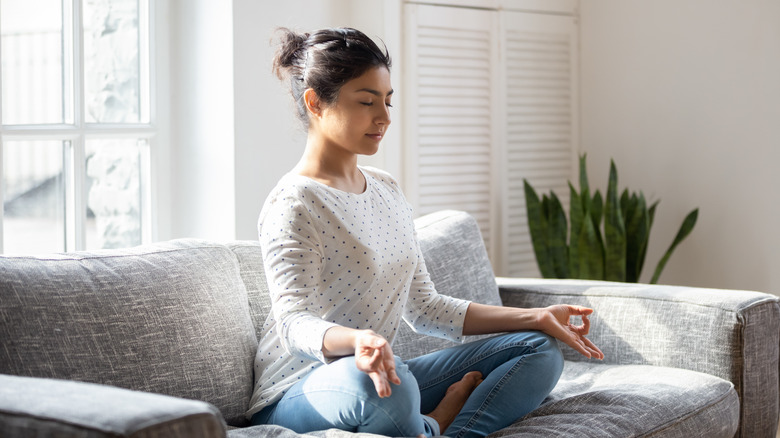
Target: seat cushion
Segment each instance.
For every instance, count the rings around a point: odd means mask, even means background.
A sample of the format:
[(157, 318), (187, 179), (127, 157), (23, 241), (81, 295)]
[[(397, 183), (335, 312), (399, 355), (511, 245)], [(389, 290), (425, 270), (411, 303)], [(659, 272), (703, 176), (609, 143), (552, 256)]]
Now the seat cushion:
[(235, 255), (226, 246), (194, 240), (180, 240), (137, 248), (34, 257), (0, 257), (0, 373), (23, 376), (55, 378), (97, 383), (209, 402), (218, 407), (229, 424), (244, 424), (253, 384), (253, 363), (257, 342)]
[(511, 426), (493, 434), (489, 437), (604, 437), (703, 438), (734, 437), (739, 423), (739, 400), (732, 383), (707, 374), (678, 369), (643, 365), (604, 365), (599, 363), (567, 361), (559, 383), (542, 406)]

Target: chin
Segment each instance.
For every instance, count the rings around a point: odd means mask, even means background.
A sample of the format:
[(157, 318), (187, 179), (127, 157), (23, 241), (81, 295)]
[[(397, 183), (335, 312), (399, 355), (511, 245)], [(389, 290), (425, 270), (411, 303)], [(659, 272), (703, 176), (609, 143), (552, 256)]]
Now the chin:
[(368, 147), (361, 151), (361, 155), (370, 156), (374, 155), (378, 152), (379, 148), (378, 144), (374, 147)]

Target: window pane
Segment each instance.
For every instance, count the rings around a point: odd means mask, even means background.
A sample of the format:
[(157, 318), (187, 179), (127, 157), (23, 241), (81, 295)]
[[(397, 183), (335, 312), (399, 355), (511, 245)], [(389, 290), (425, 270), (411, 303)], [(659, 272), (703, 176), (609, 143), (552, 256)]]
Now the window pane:
[(3, 243), (5, 253), (39, 253), (62, 252), (65, 248), (65, 194), (63, 172), (64, 143), (57, 141), (5, 141), (3, 145), (3, 198), (4, 202)]
[(0, 23), (2, 63), (2, 106), (3, 124), (26, 124), (65, 123), (65, 102), (63, 88), (65, 78), (63, 66), (63, 23), (62, 0), (0, 0)]
[(139, 62), (139, 55), (144, 56), (145, 52), (141, 53), (139, 34), (139, 7), (138, 0), (84, 0), (84, 32), (86, 121), (92, 123), (129, 123), (148, 122), (142, 118), (141, 100), (142, 96), (142, 74)]
[(88, 191), (86, 243), (88, 249), (112, 248), (127, 247), (141, 244), (142, 234), (142, 213), (141, 148), (146, 144), (146, 140), (126, 139), (95, 139), (86, 141), (86, 166)]

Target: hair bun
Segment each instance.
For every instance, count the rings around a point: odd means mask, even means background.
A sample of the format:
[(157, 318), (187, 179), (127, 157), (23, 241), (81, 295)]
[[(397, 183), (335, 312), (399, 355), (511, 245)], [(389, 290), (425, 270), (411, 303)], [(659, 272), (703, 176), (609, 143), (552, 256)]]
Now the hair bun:
[(283, 79), (286, 74), (292, 75), (301, 74), (295, 70), (302, 70), (305, 58), (306, 42), (309, 39), (310, 33), (298, 33), (286, 28), (278, 28), (276, 31), (277, 50), (273, 60), (273, 65), (272, 69), (279, 79)]
[(296, 106), (297, 114), (307, 128), (309, 124), (309, 113), (302, 95), (309, 89), (314, 91), (322, 104), (331, 105), (337, 101), (341, 87), (350, 80), (359, 77), (372, 68), (384, 68), (390, 71), (391, 61), (386, 47), (382, 49), (370, 38), (358, 30), (350, 28), (334, 28), (317, 30), (311, 33), (297, 33), (287, 28), (278, 28), (275, 37), (272, 41), (276, 43), (277, 47), (272, 70), (281, 81), (289, 81), (290, 91)]

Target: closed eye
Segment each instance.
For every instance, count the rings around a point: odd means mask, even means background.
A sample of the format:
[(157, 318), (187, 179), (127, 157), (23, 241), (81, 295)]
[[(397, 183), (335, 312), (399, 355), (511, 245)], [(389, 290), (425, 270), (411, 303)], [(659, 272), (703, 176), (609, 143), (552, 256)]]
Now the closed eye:
[[(373, 106), (373, 102), (360, 102), (361, 105), (368, 106)], [(391, 109), (393, 106), (392, 104), (388, 103), (384, 104)]]

